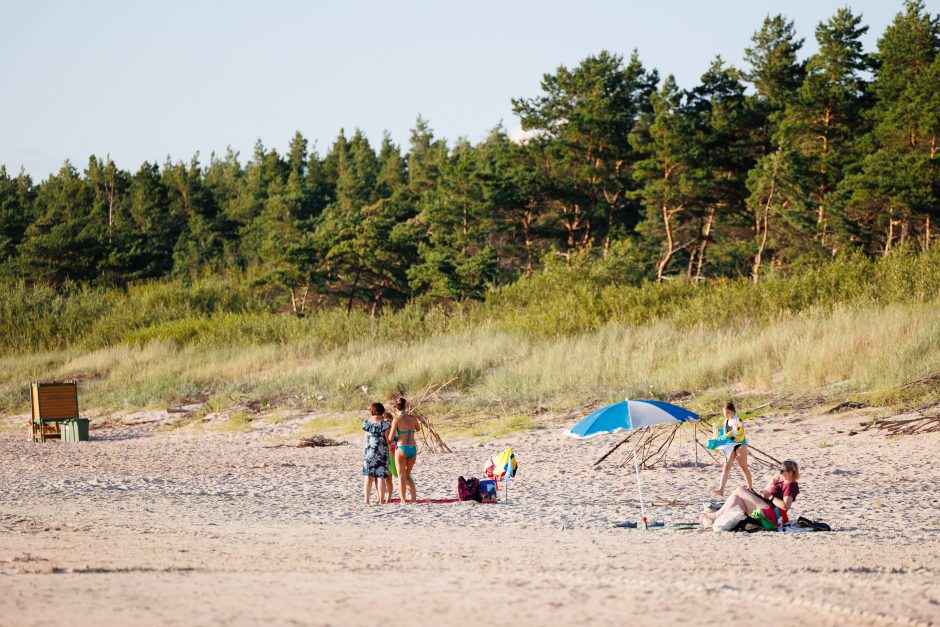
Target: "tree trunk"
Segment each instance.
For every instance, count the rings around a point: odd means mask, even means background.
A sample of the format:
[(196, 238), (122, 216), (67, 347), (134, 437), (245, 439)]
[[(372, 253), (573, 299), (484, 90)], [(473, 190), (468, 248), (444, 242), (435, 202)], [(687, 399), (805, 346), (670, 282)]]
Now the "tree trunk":
[(115, 167), (109, 159), (108, 176), (106, 190), (105, 189), (108, 202), (108, 241), (109, 247), (112, 243), (112, 229), (114, 221), (115, 195), (116, 195), (115, 182)]
[(826, 176), (828, 172), (827, 162), (830, 151), (829, 132), (832, 123), (833, 113), (831, 107), (827, 107), (824, 113), (824, 119), (823, 121), (825, 130), (821, 138), (822, 144), (822, 165), (820, 171), (821, 180), (819, 188), (817, 192), (819, 203), (817, 219), (817, 224), (820, 230), (820, 242), (824, 247), (827, 231), (827, 219), (825, 201), (827, 188), (826, 181)]
[(771, 175), (771, 182), (766, 201), (762, 209), (759, 209), (755, 216), (755, 235), (759, 240), (758, 249), (754, 258), (752, 270), (752, 281), (756, 284), (759, 280), (759, 274), (768, 237), (769, 229), (769, 215), (776, 191), (776, 177), (781, 157), (779, 150), (775, 157), (773, 168)]
[(361, 269), (357, 269), (357, 273), (353, 283), (350, 288), (348, 301), (345, 309), (345, 313), (347, 317), (351, 312), (352, 305), (355, 294), (355, 289), (357, 288), (358, 284), (361, 274)]
[(760, 238), (760, 242), (754, 259), (752, 271), (752, 279), (755, 284), (759, 282), (759, 273), (768, 236), (769, 228), (769, 213), (775, 190), (775, 180), (771, 185), (771, 189), (766, 202), (763, 208), (763, 217), (758, 213), (756, 224), (756, 229), (757, 233)]
[[(613, 193), (604, 190), (603, 193), (606, 204), (607, 232), (604, 239), (602, 256), (606, 261), (611, 245), (611, 232), (613, 225), (613, 217), (621, 195), (620, 191)], [(622, 164), (622, 159), (616, 163), (616, 171), (618, 175)]]
[(562, 222), (567, 232), (566, 243), (567, 249), (564, 255), (568, 263), (570, 263), (571, 254), (577, 247), (576, 236), (577, 232), (581, 227), (582, 219), (581, 206), (576, 203), (570, 206), (565, 205), (562, 210), (563, 216)]
[[(887, 255), (890, 251), (891, 247), (894, 237), (894, 227), (897, 221), (892, 218), (889, 218), (886, 241), (885, 246), (884, 255)], [(893, 214), (893, 209), (889, 212)]]
[(531, 224), (535, 221), (532, 212), (527, 210), (520, 221), (523, 229), (524, 243), (526, 256), (525, 261), (525, 276), (530, 277), (533, 272), (532, 250), (533, 246), (533, 242), (530, 231)]
[(702, 238), (700, 244), (698, 253), (697, 266), (695, 274), (695, 281), (699, 282), (701, 279), (707, 245), (709, 241), (710, 235), (713, 225), (715, 213), (715, 208), (711, 207), (708, 212)]
[(676, 210), (670, 210), (666, 204), (662, 204), (661, 208), (666, 239), (666, 250), (660, 259), (657, 265), (657, 282), (662, 282), (666, 268), (675, 252), (674, 243), (674, 239), (672, 231), (671, 218)]

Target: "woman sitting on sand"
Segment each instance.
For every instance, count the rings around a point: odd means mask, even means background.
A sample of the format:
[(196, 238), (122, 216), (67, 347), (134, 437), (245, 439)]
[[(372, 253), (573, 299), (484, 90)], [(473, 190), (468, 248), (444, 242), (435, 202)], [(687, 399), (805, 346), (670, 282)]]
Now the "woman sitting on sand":
[(415, 435), (421, 429), (417, 417), (405, 411), (408, 402), (403, 398), (399, 398), (396, 404), (398, 415), (393, 419), (388, 436), (388, 443), (396, 443), (395, 459), (399, 480), (400, 503), (404, 503), (406, 499), (406, 489), (410, 489), (412, 502), (416, 502), (416, 491), (414, 482), (412, 478), (412, 470), (416, 461), (417, 449)]
[(730, 471), (735, 461), (737, 461), (745, 478), (748, 490), (753, 490), (752, 477), (748, 467), (747, 443), (743, 425), (732, 402), (728, 402), (723, 410), (724, 416), (723, 433), (720, 438), (709, 442), (709, 448), (718, 448), (723, 452), (725, 459), (719, 488), (713, 492), (713, 496), (722, 497)]
[(364, 504), (369, 505), (372, 486), (376, 484), (380, 503), (386, 503), (390, 498), (390, 493), (387, 493), (385, 480), (388, 476), (388, 447), (385, 434), (392, 426), (385, 419), (385, 408), (381, 403), (373, 402), (369, 407), (370, 416), (364, 420), (362, 429), (366, 432), (365, 438), (363, 471), (364, 479)]
[(798, 464), (792, 460), (783, 461), (778, 473), (773, 479), (768, 487), (759, 494), (743, 486), (737, 488), (717, 512), (704, 512), (700, 520), (703, 526), (709, 527), (722, 515), (738, 507), (745, 515), (758, 520), (763, 517), (776, 528), (788, 522), (787, 513), (800, 490), (798, 485), (799, 473)]

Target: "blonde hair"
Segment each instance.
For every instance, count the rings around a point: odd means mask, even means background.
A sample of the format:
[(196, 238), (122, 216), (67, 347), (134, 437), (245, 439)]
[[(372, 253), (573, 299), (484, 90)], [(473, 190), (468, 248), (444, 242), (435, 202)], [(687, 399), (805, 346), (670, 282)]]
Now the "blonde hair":
[(782, 465), (783, 469), (787, 470), (792, 472), (794, 481), (798, 481), (800, 476), (799, 469), (797, 462), (790, 460), (785, 460)]

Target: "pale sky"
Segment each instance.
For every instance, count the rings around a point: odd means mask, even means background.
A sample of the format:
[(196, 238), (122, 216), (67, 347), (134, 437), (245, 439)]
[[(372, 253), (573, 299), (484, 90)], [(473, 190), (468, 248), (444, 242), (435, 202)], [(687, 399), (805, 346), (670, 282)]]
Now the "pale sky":
[[(0, 74), (4, 87), (0, 101), (0, 162), (13, 175), (23, 167), (38, 183), (68, 159), (82, 171), (90, 155), (110, 155), (120, 167), (134, 172), (144, 161), (189, 160), (198, 150), (204, 163), (230, 146), (248, 160), (256, 140), (283, 152), (297, 129), (323, 154), (343, 127), (350, 134), (359, 127), (377, 148), (385, 129), (404, 149), (418, 113), (428, 120), (436, 135), (452, 142), (462, 136), (475, 143), (500, 122), (509, 131), (519, 126), (509, 100), (538, 95), (541, 75), (605, 49), (628, 56), (635, 47), (646, 66), (675, 76), (682, 87), (693, 87), (716, 54), (741, 67), (745, 48), (766, 14), (785, 13), (805, 39), (804, 56), (815, 50), (814, 27), (847, 3), (827, 0), (792, 0), (787, 2), (674, 0), (670, 2), (521, 0), (497, 2), (312, 1), (102, 1), (0, 0)], [(901, 0), (858, 0), (849, 4), (871, 28), (864, 41), (869, 51), (901, 7)], [(940, 13), (940, 0), (928, 0), (927, 9), (934, 14)]]

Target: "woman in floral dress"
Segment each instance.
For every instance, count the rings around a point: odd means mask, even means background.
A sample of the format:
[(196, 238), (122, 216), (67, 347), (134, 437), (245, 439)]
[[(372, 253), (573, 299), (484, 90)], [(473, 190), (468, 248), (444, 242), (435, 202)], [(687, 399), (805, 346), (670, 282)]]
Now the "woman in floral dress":
[(388, 475), (388, 447), (386, 433), (391, 427), (390, 423), (385, 420), (385, 408), (381, 403), (375, 402), (370, 405), (370, 416), (364, 420), (362, 429), (366, 432), (365, 436), (363, 474), (364, 478), (364, 503), (369, 505), (372, 487), (376, 485), (380, 503), (387, 503), (391, 495), (386, 493), (386, 483), (385, 479)]

